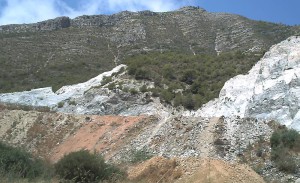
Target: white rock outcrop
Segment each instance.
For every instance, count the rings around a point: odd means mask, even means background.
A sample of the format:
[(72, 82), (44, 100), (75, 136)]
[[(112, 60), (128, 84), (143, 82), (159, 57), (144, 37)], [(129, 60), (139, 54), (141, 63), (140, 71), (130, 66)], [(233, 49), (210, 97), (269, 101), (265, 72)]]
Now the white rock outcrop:
[(230, 116), (251, 117), (259, 119), (273, 119), (287, 126), (300, 131), (300, 49), (300, 37), (293, 36), (272, 47), (256, 65), (251, 69), (247, 75), (239, 75), (227, 81), (220, 92), (219, 98), (209, 102), (199, 110), (195, 112), (195, 116), (204, 116), (208, 117), (215, 116)]
[(90, 88), (95, 87), (101, 85), (102, 78), (105, 77), (110, 76), (114, 73), (118, 72), (122, 68), (127, 66), (125, 65), (120, 65), (108, 72), (105, 72), (83, 83), (72, 85), (64, 86), (54, 93), (51, 87), (42, 88), (36, 89), (29, 91), (19, 92), (0, 94), (0, 102), (4, 103), (17, 104), (33, 106), (39, 106), (37, 107), (44, 106), (53, 107), (62, 101), (72, 97), (73, 98), (79, 97), (83, 95), (85, 91), (89, 90)]

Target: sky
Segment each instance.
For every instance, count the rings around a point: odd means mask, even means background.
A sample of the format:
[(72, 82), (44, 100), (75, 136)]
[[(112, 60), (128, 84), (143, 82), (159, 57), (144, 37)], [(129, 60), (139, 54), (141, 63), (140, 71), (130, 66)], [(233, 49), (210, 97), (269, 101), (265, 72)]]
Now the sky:
[(0, 25), (13, 24), (32, 23), (49, 19), (61, 16), (68, 16), (72, 18), (83, 15), (110, 14), (116, 13), (127, 10), (131, 11), (152, 10), (150, 11), (161, 12), (175, 10), (183, 6), (198, 6), (205, 9), (210, 12), (222, 12), (238, 14), (247, 17), (251, 19), (260, 20), (291, 25), (300, 25), (300, 0), (0, 0)]

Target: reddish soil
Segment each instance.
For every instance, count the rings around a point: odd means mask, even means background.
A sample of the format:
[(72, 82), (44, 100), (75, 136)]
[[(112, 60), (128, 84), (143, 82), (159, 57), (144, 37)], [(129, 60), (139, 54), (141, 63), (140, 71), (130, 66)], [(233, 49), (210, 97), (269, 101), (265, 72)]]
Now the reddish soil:
[(108, 155), (106, 155), (106, 158), (115, 150), (124, 144), (125, 139), (128, 140), (127, 136), (132, 135), (129, 133), (131, 129), (137, 127), (137, 124), (146, 120), (146, 116), (129, 117), (121, 116), (90, 116), (87, 120), (74, 134), (67, 137), (59, 146), (55, 147), (51, 156), (50, 161), (55, 162), (68, 153), (84, 149), (85, 150), (100, 152), (109, 151)]

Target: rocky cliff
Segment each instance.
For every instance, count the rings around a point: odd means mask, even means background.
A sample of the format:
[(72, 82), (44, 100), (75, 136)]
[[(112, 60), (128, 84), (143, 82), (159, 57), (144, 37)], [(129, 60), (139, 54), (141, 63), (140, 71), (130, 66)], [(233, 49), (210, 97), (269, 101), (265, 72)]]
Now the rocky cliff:
[(272, 47), (258, 63), (251, 69), (247, 75), (239, 75), (226, 82), (220, 93), (219, 98), (206, 104), (201, 110), (197, 111), (197, 114), (201, 116), (239, 116), (243, 118), (247, 117), (251, 117), (259, 119), (272, 119), (300, 131), (300, 107), (299, 103), (300, 91), (300, 84), (299, 80), (300, 72), (300, 37), (294, 36)]

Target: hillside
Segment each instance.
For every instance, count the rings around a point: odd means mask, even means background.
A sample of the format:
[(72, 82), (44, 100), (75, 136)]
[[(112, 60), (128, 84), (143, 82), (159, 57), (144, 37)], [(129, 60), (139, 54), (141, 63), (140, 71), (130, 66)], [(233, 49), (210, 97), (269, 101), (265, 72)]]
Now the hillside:
[(111, 69), (130, 55), (137, 55), (150, 52), (164, 53), (169, 51), (191, 55), (198, 54), (213, 54), (240, 50), (248, 52), (261, 52), (266, 50), (272, 45), (296, 33), (299, 28), (278, 24), (250, 20), (241, 16), (222, 13), (211, 13), (197, 7), (185, 7), (176, 11), (161, 13), (147, 11), (139, 12), (123, 12), (112, 15), (81, 16), (74, 19), (62, 17), (33, 24), (0, 26), (0, 77), (0, 92), (6, 92), (21, 91), (48, 86), (52, 86), (55, 90), (64, 85), (82, 82)]
[[(63, 17), (32, 24), (0, 26), (0, 86), (0, 178), (0, 182), (64, 182), (67, 176), (60, 176), (61, 172), (74, 172), (73, 180), (85, 176), (89, 177), (91, 171), (81, 172), (75, 164), (87, 161), (87, 165), (103, 168), (104, 172), (110, 172), (110, 176), (102, 180), (109, 182), (131, 183), (148, 182), (217, 182), (266, 182), (275, 183), (300, 181), (300, 100), (299, 80), (300, 66), (300, 37), (295, 35), (300, 28), (252, 20), (240, 16), (221, 13), (211, 13), (197, 7), (185, 7), (173, 12), (157, 13), (148, 11), (138, 12), (123, 12), (112, 15), (81, 16), (74, 19)], [(65, 171), (58, 171), (56, 164), (74, 152), (79, 159), (65, 162)], [(97, 180), (101, 178), (94, 174), (89, 178)], [(88, 155), (94, 156), (95, 160), (87, 159)], [(96, 161), (104, 163), (95, 165)]]

